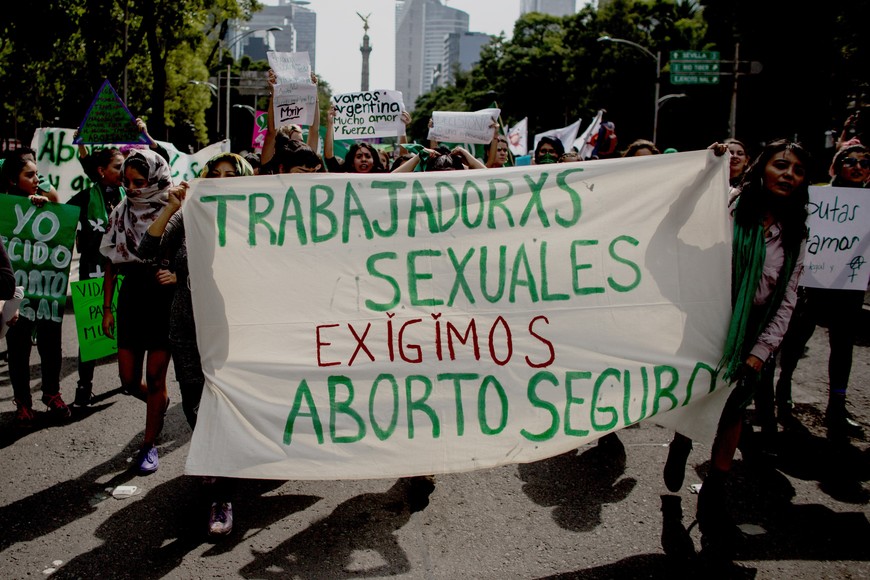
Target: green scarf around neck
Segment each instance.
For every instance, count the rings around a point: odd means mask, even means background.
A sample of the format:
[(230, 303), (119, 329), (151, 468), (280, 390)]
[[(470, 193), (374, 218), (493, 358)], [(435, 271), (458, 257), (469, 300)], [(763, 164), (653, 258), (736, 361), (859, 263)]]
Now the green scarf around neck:
[(722, 378), (731, 381), (744, 361), (744, 346), (747, 339), (755, 341), (775, 314), (782, 301), (797, 259), (797, 253), (786, 248), (784, 264), (773, 293), (756, 328), (749, 328), (750, 317), (753, 307), (753, 300), (762, 274), (766, 253), (765, 227), (760, 222), (749, 228), (739, 225), (735, 218), (732, 261), (732, 314), (728, 330), (724, 352), (717, 369), (725, 371)]
[[(108, 213), (105, 200), (103, 187), (99, 184), (95, 183), (91, 188), (88, 203), (87, 218), (93, 229), (98, 230), (105, 231), (107, 226), (108, 218)], [(125, 197), (125, 192), (123, 186), (117, 189), (119, 193), (118, 202)]]

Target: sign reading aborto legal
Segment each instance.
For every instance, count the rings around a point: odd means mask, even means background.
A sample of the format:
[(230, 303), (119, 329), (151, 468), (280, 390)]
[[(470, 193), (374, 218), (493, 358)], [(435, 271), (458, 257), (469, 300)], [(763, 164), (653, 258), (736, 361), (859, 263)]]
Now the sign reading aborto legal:
[(727, 214), (727, 159), (705, 150), (671, 155), (485, 170), (397, 174), (300, 174), (250, 177), (243, 180), (195, 180), (184, 209), (197, 340), (208, 388), (204, 391), (186, 468), (188, 474), (281, 479), (382, 478), (461, 471), (539, 460), (573, 450), (584, 443), (649, 417), (698, 440), (711, 440), (727, 391), (716, 377), (730, 315), (731, 224)]
[(870, 192), (866, 189), (823, 186), (810, 186), (809, 191), (809, 215), (807, 223), (809, 230), (803, 269), (800, 285), (815, 288), (866, 290), (870, 276), (870, 202)]
[(432, 126), (429, 130), (428, 139), (437, 141), (462, 142), (477, 144), (487, 144), (491, 142), (493, 137), (493, 123), (497, 123), (501, 110), (495, 107), (472, 112), (434, 111), (432, 115)]
[(317, 105), (317, 86), (311, 82), (311, 73), (310, 58), (308, 52), (286, 52), (268, 51), (267, 56), (269, 63), (277, 78), (277, 84), (273, 86), (273, 108), (270, 112), (273, 116), (276, 127), (289, 124), (306, 125), (312, 125)]
[(385, 137), (397, 137), (405, 134), (405, 128), (401, 118), (404, 107), (401, 91), (385, 90), (374, 90), (333, 95), (332, 100), (335, 110), (333, 132), (335, 140), (349, 140)]
[(48, 202), (38, 209), (28, 198), (10, 195), (0, 195), (0, 236), (9, 256), (14, 273), (16, 286), (24, 287), (24, 298), (19, 307), (20, 315), (32, 320), (48, 320), (61, 323), (66, 300), (72, 251), (79, 214), (78, 207)]

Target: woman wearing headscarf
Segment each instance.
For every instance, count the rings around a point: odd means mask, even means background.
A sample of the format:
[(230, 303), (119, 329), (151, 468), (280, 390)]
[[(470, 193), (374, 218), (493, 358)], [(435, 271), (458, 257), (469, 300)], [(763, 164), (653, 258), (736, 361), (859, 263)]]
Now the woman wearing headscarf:
[[(169, 336), (170, 306), (174, 292), (175, 276), (169, 269), (168, 260), (158, 265), (138, 254), (138, 247), (150, 224), (156, 220), (167, 203), (172, 184), (169, 162), (150, 150), (132, 150), (124, 162), (123, 170), (126, 195), (112, 212), (99, 250), (108, 258), (104, 282), (103, 332), (111, 338), (117, 335), (119, 374), (124, 389), (129, 393), (145, 400), (147, 405), (144, 441), (133, 466), (142, 474), (152, 473), (158, 469), (158, 454), (155, 444), (163, 425), (164, 416), (169, 404), (166, 383), (166, 376), (170, 359)], [(123, 276), (117, 303), (117, 327), (111, 305), (118, 276)], [(183, 183), (176, 189), (185, 190), (187, 185)]]
[[(153, 260), (162, 257), (171, 261), (174, 265), (177, 282), (171, 306), (171, 315), (169, 325), (169, 340), (175, 373), (181, 391), (183, 411), (191, 428), (195, 427), (205, 380), (196, 338), (196, 331), (189, 278), (188, 259), (182, 205), (187, 190), (181, 188), (169, 190), (168, 202), (156, 219), (149, 226), (138, 246), (138, 253), (142, 258)], [(232, 505), (229, 499), (229, 482), (223, 478), (208, 478), (210, 484), (207, 494), (213, 497), (207, 531), (211, 536), (222, 536), (230, 533), (232, 529)], [(234, 153), (221, 153), (209, 159), (199, 177), (214, 178), (253, 176), (253, 169), (245, 159)]]

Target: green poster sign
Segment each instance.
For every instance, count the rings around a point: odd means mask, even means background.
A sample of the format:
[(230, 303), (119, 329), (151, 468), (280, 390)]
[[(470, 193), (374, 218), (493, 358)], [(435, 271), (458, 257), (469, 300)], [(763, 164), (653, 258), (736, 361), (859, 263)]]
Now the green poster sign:
[(670, 70), (671, 84), (718, 84), (720, 72), (720, 53), (715, 51), (675, 50), (670, 52)]
[(69, 271), (79, 212), (78, 207), (47, 202), (41, 209), (34, 206), (27, 197), (0, 195), (0, 235), (7, 250), (15, 275), (16, 285), (24, 287), (25, 296), (20, 306), (20, 315), (32, 320), (51, 320), (61, 323), (67, 295)]
[[(85, 361), (94, 360), (112, 355), (117, 353), (117, 340), (106, 336), (102, 329), (103, 299), (103, 278), (78, 281), (71, 284), (72, 301), (75, 315), (81, 360)], [(122, 282), (122, 277), (118, 277), (111, 307), (113, 313), (116, 312), (118, 291)]]
[(94, 98), (79, 128), (79, 137), (72, 142), (79, 144), (148, 144), (147, 140), (137, 127), (134, 118), (107, 79)]

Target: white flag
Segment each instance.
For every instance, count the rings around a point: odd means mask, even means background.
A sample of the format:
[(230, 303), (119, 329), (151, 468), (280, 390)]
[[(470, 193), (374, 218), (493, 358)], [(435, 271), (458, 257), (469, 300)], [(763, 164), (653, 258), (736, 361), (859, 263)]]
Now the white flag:
[(595, 138), (599, 131), (603, 117), (604, 109), (598, 111), (596, 116), (584, 132), (573, 143), (573, 147), (578, 148), (580, 160), (584, 160), (590, 157), (595, 147)]
[(579, 118), (576, 122), (566, 127), (551, 130), (535, 135), (534, 140), (534, 147), (536, 148), (538, 143), (543, 136), (551, 137), (561, 141), (565, 150), (570, 150), (577, 137), (581, 121)]
[(524, 118), (508, 130), (507, 137), (510, 151), (515, 155), (522, 156), (528, 153), (527, 145), (528, 125), (527, 118)]

